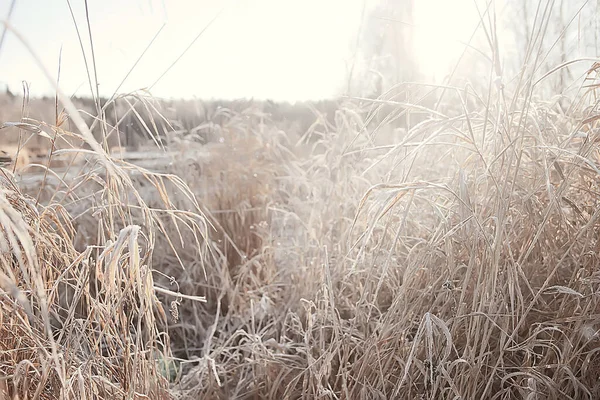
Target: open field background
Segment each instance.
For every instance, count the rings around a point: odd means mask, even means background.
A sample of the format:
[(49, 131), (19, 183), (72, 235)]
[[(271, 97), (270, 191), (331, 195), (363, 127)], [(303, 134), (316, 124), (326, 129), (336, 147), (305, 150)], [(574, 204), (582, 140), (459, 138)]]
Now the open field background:
[[(336, 100), (290, 104), (261, 101), (161, 101), (142, 91), (107, 99), (29, 98), (26, 92), (0, 95), (0, 189), (0, 398), (15, 399), (389, 399), (600, 399), (600, 306), (598, 293), (600, 240), (599, 63), (591, 59), (577, 60), (584, 70), (581, 80), (569, 76), (569, 64), (547, 65), (547, 42), (531, 40), (520, 70), (510, 79), (501, 74), (498, 58), (491, 57), (486, 79), (434, 85), (409, 81), (379, 88), (375, 96), (344, 96)], [(531, 37), (544, 37), (550, 18), (540, 11), (532, 16)], [(481, 18), (492, 56), (500, 52), (491, 18)]]

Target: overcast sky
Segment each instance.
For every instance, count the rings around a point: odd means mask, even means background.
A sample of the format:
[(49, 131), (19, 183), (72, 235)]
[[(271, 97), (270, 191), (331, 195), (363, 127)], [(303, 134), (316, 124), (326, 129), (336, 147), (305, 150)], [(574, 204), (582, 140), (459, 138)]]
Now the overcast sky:
[[(347, 71), (353, 60), (352, 55), (363, 7), (363, 0), (241, 0), (219, 1), (201, 0), (89, 0), (89, 10), (100, 90), (105, 95), (111, 95), (161, 26), (167, 23), (158, 38), (119, 91), (126, 92), (150, 86), (183, 51), (194, 38), (223, 7), (220, 16), (178, 63), (152, 89), (152, 94), (163, 97), (217, 97), (226, 98), (249, 97), (288, 100), (316, 99), (334, 96), (343, 92)], [(79, 42), (66, 0), (17, 0), (11, 20), (12, 25), (30, 42), (52, 73), (56, 75), (60, 50), (62, 45), (61, 86), (67, 94), (88, 95), (90, 90)], [(442, 74), (453, 54), (461, 50), (456, 41), (450, 46), (446, 39), (451, 36), (465, 41), (476, 24), (476, 15), (464, 11), (472, 2), (466, 0), (417, 0), (417, 23), (422, 28), (417, 45), (429, 75)], [(22, 79), (30, 82), (32, 94), (52, 94), (51, 87), (18, 40), (9, 33), (0, 52), (0, 88), (6, 84), (14, 91), (20, 91)], [(84, 0), (71, 0), (71, 5), (91, 63)], [(11, 1), (3, 0), (0, 4), (0, 18), (6, 18)]]

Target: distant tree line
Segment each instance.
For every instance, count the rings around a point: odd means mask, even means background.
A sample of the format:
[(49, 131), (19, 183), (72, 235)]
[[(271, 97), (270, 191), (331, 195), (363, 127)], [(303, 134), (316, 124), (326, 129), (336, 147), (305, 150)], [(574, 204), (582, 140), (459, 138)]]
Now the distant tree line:
[[(194, 133), (197, 139), (204, 142), (215, 140), (215, 131), (226, 125), (232, 117), (244, 113), (258, 117), (263, 116), (266, 122), (280, 126), (284, 131), (293, 130), (302, 134), (315, 122), (318, 113), (324, 116), (330, 124), (335, 124), (335, 113), (339, 106), (340, 100), (325, 100), (310, 102), (279, 102), (248, 99), (226, 100), (162, 100), (151, 98), (144, 98), (138, 101), (136, 97), (131, 97), (113, 100), (103, 110), (103, 119), (107, 124), (96, 123), (93, 132), (98, 140), (108, 137), (108, 147), (119, 145), (135, 148), (154, 140), (158, 140), (165, 143), (170, 134), (176, 133), (184, 136)], [(74, 102), (85, 112), (84, 117), (88, 125), (92, 125), (95, 118), (90, 115), (97, 115), (94, 99), (89, 98), (74, 98)], [(108, 99), (101, 99), (99, 104), (106, 104)]]

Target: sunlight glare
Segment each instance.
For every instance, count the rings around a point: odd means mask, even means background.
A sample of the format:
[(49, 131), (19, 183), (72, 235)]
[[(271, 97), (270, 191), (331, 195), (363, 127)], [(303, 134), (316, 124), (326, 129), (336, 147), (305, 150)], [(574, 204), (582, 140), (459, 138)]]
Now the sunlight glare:
[(425, 79), (430, 78), (439, 83), (448, 74), (456, 62), (477, 25), (479, 16), (472, 0), (419, 0), (416, 4), (415, 17), (416, 22), (414, 46), (417, 60)]

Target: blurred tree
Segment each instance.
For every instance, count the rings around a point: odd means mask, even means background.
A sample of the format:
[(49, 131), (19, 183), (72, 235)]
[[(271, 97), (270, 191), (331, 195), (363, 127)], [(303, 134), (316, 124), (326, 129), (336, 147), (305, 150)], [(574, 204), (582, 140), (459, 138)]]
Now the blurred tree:
[[(499, 26), (505, 57), (503, 61), (508, 76), (515, 76), (523, 68), (535, 68), (538, 77), (547, 73), (559, 65), (580, 58), (597, 56), (599, 49), (599, 32), (600, 1), (578, 0), (511, 0), (498, 9)], [(545, 84), (538, 89), (548, 95), (562, 93), (571, 89), (576, 90), (577, 85), (573, 86), (573, 82), (581, 77), (590, 66), (591, 62), (569, 64), (557, 70), (545, 79)]]
[(365, 0), (362, 25), (358, 35), (356, 46), (356, 55), (354, 63), (349, 74), (348, 90), (350, 94), (362, 96), (377, 97), (383, 93), (401, 82), (412, 81), (416, 78), (417, 71), (415, 63), (413, 36), (414, 18), (414, 0), (384, 0), (369, 6)]

